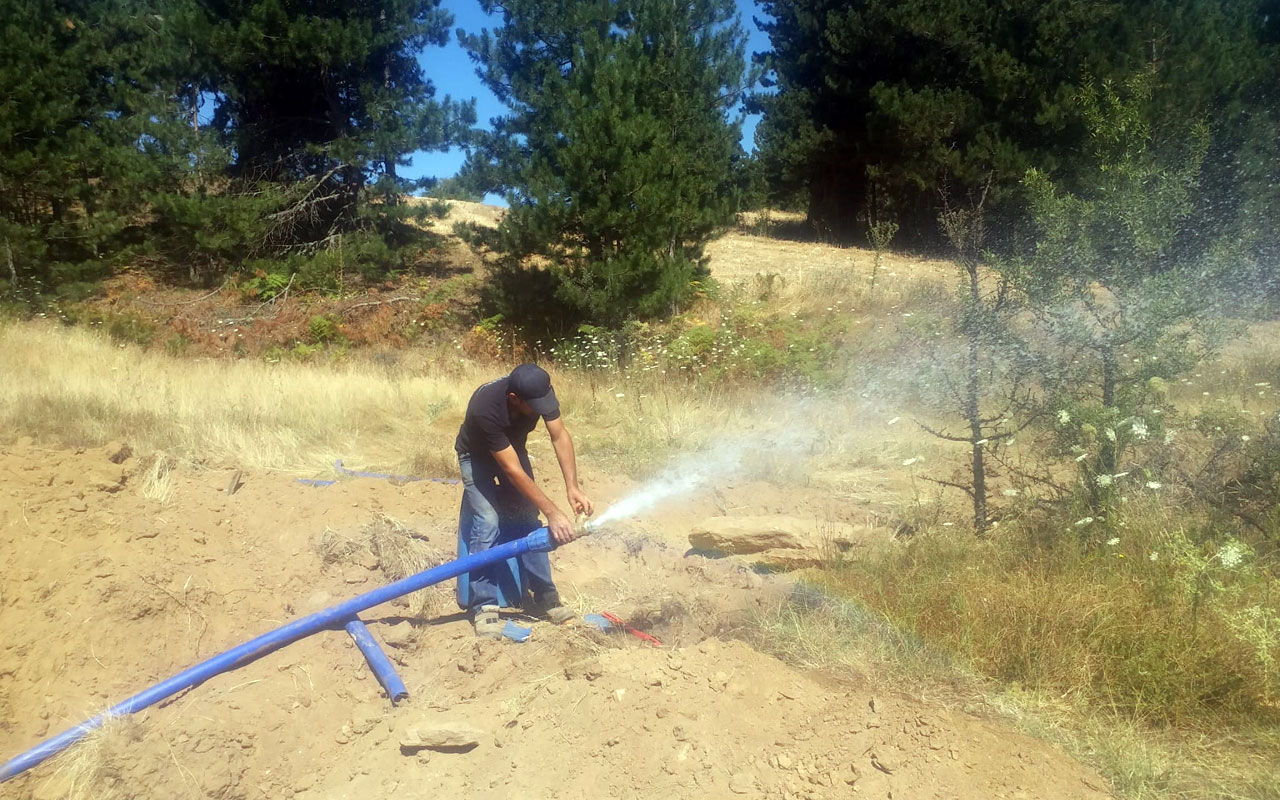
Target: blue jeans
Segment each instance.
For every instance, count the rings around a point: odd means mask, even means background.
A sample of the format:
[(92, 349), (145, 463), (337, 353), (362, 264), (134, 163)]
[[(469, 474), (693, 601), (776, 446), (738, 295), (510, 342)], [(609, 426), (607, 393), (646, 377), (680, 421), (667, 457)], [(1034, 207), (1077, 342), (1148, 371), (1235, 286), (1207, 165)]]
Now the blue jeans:
[[(459, 463), (464, 489), (460, 512), (459, 531), (460, 544), (465, 542), (468, 554), (480, 552), (502, 543), (520, 538), (541, 526), (536, 506), (517, 489), (492, 459), (474, 457), (469, 454), (459, 454)], [(469, 573), (467, 582), (458, 580), (457, 599), (460, 607), (475, 612), (483, 605), (500, 605), (499, 584), (509, 587), (503, 594), (507, 605), (523, 605), (523, 596), (512, 597), (510, 587), (516, 586), (520, 594), (531, 589), (536, 603), (556, 595), (548, 554), (544, 552), (530, 552), (518, 557), (519, 583), (514, 582), (507, 560)], [(519, 462), (532, 480), (533, 474), (527, 454), (522, 454)]]

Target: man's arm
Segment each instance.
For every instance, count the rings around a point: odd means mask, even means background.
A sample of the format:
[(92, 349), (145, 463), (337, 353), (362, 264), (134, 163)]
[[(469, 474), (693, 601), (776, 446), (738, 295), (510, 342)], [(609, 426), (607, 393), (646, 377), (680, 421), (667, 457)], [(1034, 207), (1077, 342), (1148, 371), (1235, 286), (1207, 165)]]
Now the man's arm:
[(576, 513), (593, 514), (593, 503), (581, 490), (578, 483), (576, 468), (576, 457), (573, 442), (560, 417), (545, 423), (564, 478), (569, 505)]
[(525, 472), (513, 447), (509, 445), (503, 449), (492, 453), (493, 457), (515, 487), (526, 497), (546, 516), (549, 529), (557, 544), (566, 544), (575, 538), (574, 527), (568, 518), (545, 494)]

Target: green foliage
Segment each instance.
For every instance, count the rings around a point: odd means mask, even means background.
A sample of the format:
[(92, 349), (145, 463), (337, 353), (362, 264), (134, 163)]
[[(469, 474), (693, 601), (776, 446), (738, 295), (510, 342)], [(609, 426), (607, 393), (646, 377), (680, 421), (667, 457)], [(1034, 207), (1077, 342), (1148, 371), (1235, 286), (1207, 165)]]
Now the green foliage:
[(170, 67), (177, 58), (175, 25), (159, 4), (113, 0), (77, 2), (3, 0), (0, 4), (0, 85), (4, 85), (5, 101), (0, 106), (0, 269), (5, 279), (36, 290), (50, 289), (65, 281), (93, 281), (111, 272), (113, 255), (137, 236), (138, 216), (149, 193), (176, 185), (184, 171), (169, 149), (181, 128), (171, 94), (179, 84)]
[(229, 3), (184, 0), (174, 3), (41, 0), (35, 3), (0, 3), (5, 45), (0, 51), (0, 80), (7, 88), (0, 121), (0, 264), (6, 282), (42, 293), (63, 283), (99, 280), (125, 261), (172, 267), (169, 275), (205, 285), (242, 267), (299, 274), (315, 285), (334, 284), (334, 270), (378, 277), (414, 262), (424, 242), (412, 219), (435, 209), (399, 205), (399, 195), (420, 185), (395, 173), (413, 151), (444, 148), (460, 140), (474, 117), (473, 104), (438, 101), (416, 58), (423, 46), (443, 44), (451, 18), (434, 0), (368, 0), (354, 4), (239, 0)]
[(319, 345), (341, 342), (343, 338), (337, 320), (330, 316), (324, 315), (315, 315), (308, 320), (308, 337), (311, 343)]
[(777, 388), (804, 391), (836, 384), (837, 342), (843, 332), (836, 320), (782, 317), (731, 304), (722, 311), (716, 324), (690, 315), (677, 318), (659, 330), (644, 322), (633, 321), (617, 329), (582, 324), (574, 336), (558, 340), (550, 350), (551, 356), (562, 366), (602, 373), (624, 372), (668, 374), (707, 384), (734, 384), (748, 381)]
[(1156, 143), (1149, 120), (1153, 108), (1152, 75), (1146, 72), (1122, 86), (1087, 84), (1078, 95), (1083, 117), (1089, 124), (1093, 170), (1082, 193), (1065, 192), (1040, 171), (1029, 171), (1026, 180), (1035, 232), (1034, 250), (1004, 267), (1032, 300), (1044, 331), (1059, 349), (1043, 355), (1041, 373), (1054, 400), (1053, 412), (1080, 421), (1080, 438), (1070, 444), (1081, 451), (1082, 482), (1090, 490), (1095, 511), (1104, 510), (1110, 478), (1119, 472), (1129, 440), (1124, 430), (1146, 430), (1166, 409), (1160, 387), (1198, 362), (1216, 347), (1220, 330), (1213, 313), (1216, 298), (1227, 292), (1239, 260), (1228, 241), (1213, 242), (1198, 258), (1177, 248), (1180, 230), (1190, 222), (1209, 137), (1206, 128), (1197, 125), (1175, 142)]
[(1072, 96), (1082, 74), (1117, 80), (1150, 63), (1158, 66), (1161, 77), (1155, 99), (1158, 119), (1177, 131), (1200, 119), (1212, 119), (1221, 134), (1213, 163), (1215, 194), (1197, 210), (1220, 225), (1230, 221), (1238, 191), (1233, 155), (1244, 142), (1267, 142), (1265, 133), (1245, 131), (1251, 119), (1266, 108), (1268, 50), (1258, 33), (1265, 17), (1262, 1), (1195, 0), (1191, 2), (1066, 2), (963, 0), (857, 0), (802, 0), (798, 2), (765, 1), (761, 7), (773, 19), (761, 26), (770, 38), (770, 50), (758, 56), (773, 72), (768, 92), (753, 96), (751, 106), (765, 115), (756, 133), (759, 158), (775, 199), (805, 195), (811, 223), (819, 234), (853, 235), (869, 183), (878, 183), (892, 199), (908, 233), (927, 236), (939, 188), (963, 195), (993, 178), (991, 204), (997, 231), (1017, 232), (1003, 222), (1018, 213), (1018, 184), (1029, 167), (1077, 187), (1075, 169), (1086, 131)]
[[(507, 193), (511, 208), (492, 243), (506, 258), (491, 298), (506, 316), (562, 333), (583, 320), (612, 324), (670, 313), (690, 296), (690, 282), (705, 273), (702, 248), (713, 232), (731, 224), (736, 208), (735, 160), (740, 158), (739, 123), (726, 118), (744, 84), (743, 36), (730, 1), (702, 0), (675, 6), (654, 0), (598, 0), (588, 3), (549, 3), (534, 0), (504, 3), (505, 27), (461, 38), (481, 67), (480, 76), (509, 108), (467, 168), (474, 185)], [(486, 0), (485, 11), (498, 8)]]

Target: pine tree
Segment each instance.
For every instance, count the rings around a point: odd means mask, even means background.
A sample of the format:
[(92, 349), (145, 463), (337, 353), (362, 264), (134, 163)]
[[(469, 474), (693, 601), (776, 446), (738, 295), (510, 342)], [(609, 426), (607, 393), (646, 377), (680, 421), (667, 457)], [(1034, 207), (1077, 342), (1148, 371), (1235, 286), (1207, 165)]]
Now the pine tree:
[[(502, 11), (504, 27), (460, 37), (480, 67), (479, 74), (509, 109), (468, 165), (469, 174), (487, 190), (505, 192), (511, 206), (495, 243), (507, 259), (497, 289), (499, 307), (507, 314), (548, 328), (580, 320), (608, 323), (671, 312), (690, 292), (691, 282), (704, 275), (703, 247), (713, 233), (732, 221), (736, 208), (735, 163), (741, 157), (739, 120), (730, 120), (744, 86), (744, 37), (730, 0), (590, 0), (513, 0), (502, 4), (481, 0), (486, 12)], [(530, 257), (547, 269), (529, 269)]]
[[(1175, 129), (1209, 116), (1222, 129), (1238, 129), (1256, 105), (1248, 93), (1263, 72), (1264, 55), (1259, 42), (1260, 0), (1168, 0), (1154, 3), (1131, 0), (1018, 0), (996, 3), (989, 0), (858, 0), (765, 0), (763, 7), (774, 19), (761, 26), (770, 36), (772, 50), (759, 56), (773, 71), (773, 91), (755, 95), (751, 104), (766, 115), (757, 132), (757, 145), (778, 199), (804, 195), (814, 230), (844, 237), (854, 231), (868, 184), (891, 197), (905, 233), (933, 230), (937, 188), (971, 192), (993, 177), (989, 202), (993, 234), (1006, 230), (1002, 212), (1017, 211), (1018, 185), (1028, 167), (1073, 184), (1088, 133), (1071, 98), (1084, 75), (1116, 80), (1153, 65), (1161, 77), (1152, 97), (1165, 123)], [(1224, 165), (1216, 188), (1231, 193), (1228, 165), (1241, 137), (1228, 133), (1216, 137), (1207, 170)]]
[(212, 121), (232, 155), (227, 172), (232, 181), (219, 197), (196, 194), (172, 202), (172, 216), (180, 233), (202, 238), (241, 258), (289, 258), (293, 269), (299, 258), (319, 257), (340, 247), (349, 248), (354, 266), (376, 270), (396, 263), (395, 248), (411, 237), (400, 221), (408, 212), (395, 208), (401, 194), (430, 182), (405, 180), (397, 171), (413, 151), (443, 149), (461, 140), (474, 118), (474, 104), (435, 99), (435, 89), (416, 61), (422, 47), (444, 44), (452, 19), (437, 0), (360, 0), (356, 2), (284, 0), (197, 0), (188, 30), (194, 48), (207, 58), (202, 89), (219, 97)]
[(1172, 409), (1165, 405), (1165, 385), (1191, 368), (1218, 344), (1219, 300), (1235, 301), (1235, 278), (1249, 272), (1235, 237), (1218, 236), (1193, 260), (1178, 251), (1178, 238), (1191, 219), (1203, 179), (1203, 167), (1211, 136), (1205, 124), (1189, 126), (1178, 137), (1162, 142), (1156, 136), (1159, 114), (1153, 95), (1154, 74), (1146, 71), (1119, 86), (1110, 82), (1087, 83), (1077, 98), (1090, 132), (1088, 156), (1093, 168), (1085, 190), (1070, 192), (1036, 170), (1028, 171), (1025, 182), (1036, 235), (1029, 251), (1006, 267), (1032, 301), (1043, 330), (1060, 349), (1041, 361), (1055, 369), (1044, 377), (1062, 443), (1072, 446), (1094, 511), (1104, 511), (1113, 498), (1112, 482), (1130, 470), (1123, 462), (1125, 451), (1158, 434)]
[(159, 4), (113, 0), (62, 2), (55, 0), (0, 0), (0, 79), (5, 99), (0, 105), (0, 261), (5, 279), (24, 287), (50, 290), (60, 283), (95, 279), (111, 271), (111, 256), (136, 236), (147, 196), (179, 183), (186, 167), (171, 156), (182, 110), (175, 98), (171, 59), (178, 45), (173, 23)]

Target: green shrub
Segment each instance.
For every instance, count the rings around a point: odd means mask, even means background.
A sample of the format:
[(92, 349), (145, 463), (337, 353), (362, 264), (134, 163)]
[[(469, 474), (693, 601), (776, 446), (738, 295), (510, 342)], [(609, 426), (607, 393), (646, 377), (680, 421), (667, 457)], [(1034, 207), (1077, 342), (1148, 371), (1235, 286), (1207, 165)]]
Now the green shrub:
[(963, 658), (981, 672), (1001, 681), (1144, 720), (1171, 723), (1264, 712), (1280, 694), (1280, 581), (1249, 545), (1209, 528), (1193, 528), (1185, 512), (1162, 508), (1152, 500), (1132, 499), (1106, 529), (1080, 520), (1059, 519), (997, 530), (989, 541), (976, 541), (969, 535), (926, 534), (870, 559), (839, 565), (825, 573), (824, 583), (839, 593), (853, 596), (925, 642)]
[(339, 328), (337, 320), (330, 316), (324, 315), (316, 315), (311, 317), (308, 323), (308, 338), (311, 344), (321, 345), (339, 342), (343, 338)]

